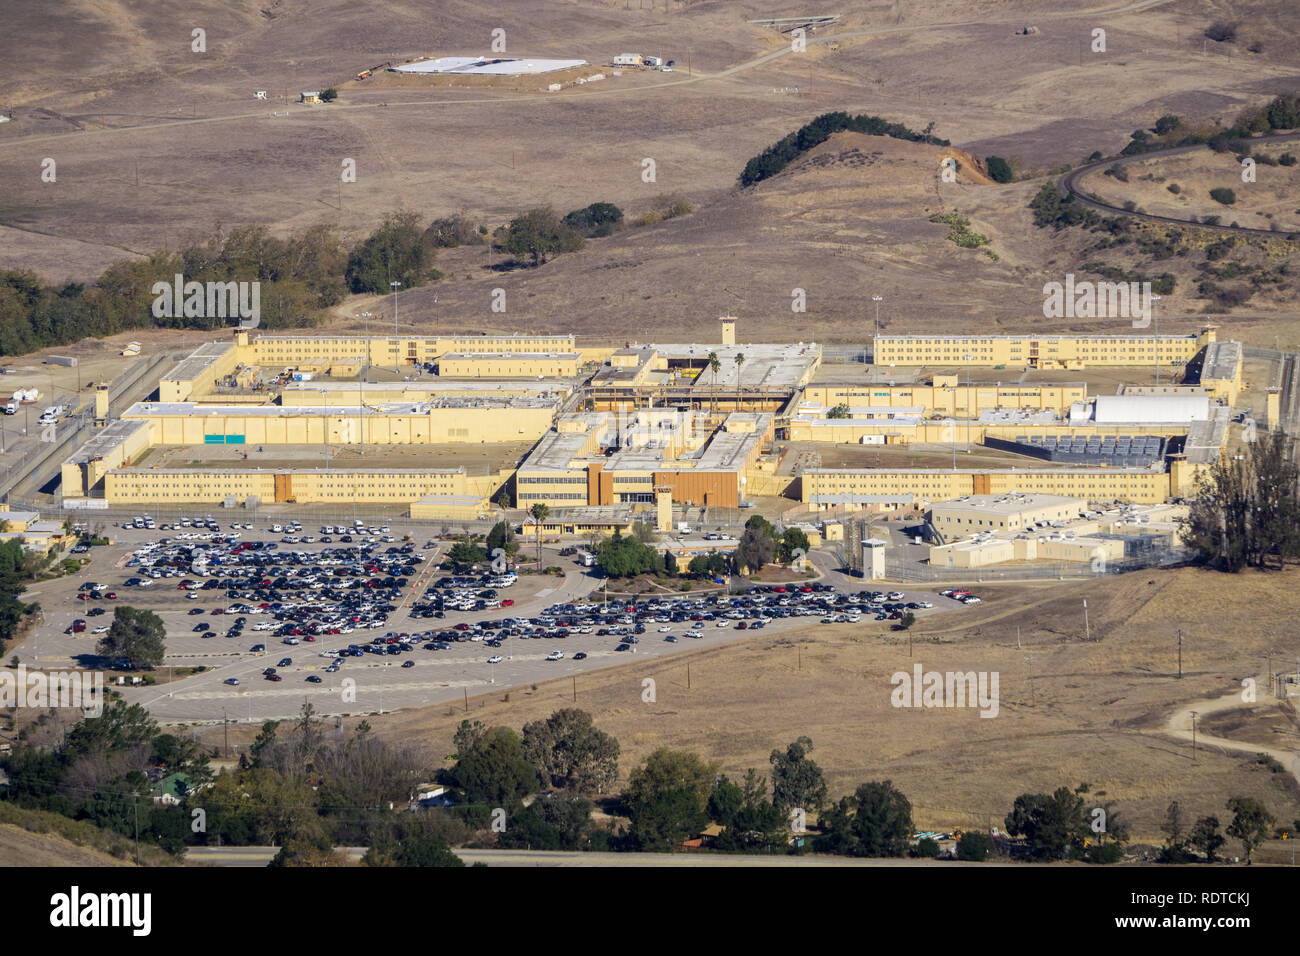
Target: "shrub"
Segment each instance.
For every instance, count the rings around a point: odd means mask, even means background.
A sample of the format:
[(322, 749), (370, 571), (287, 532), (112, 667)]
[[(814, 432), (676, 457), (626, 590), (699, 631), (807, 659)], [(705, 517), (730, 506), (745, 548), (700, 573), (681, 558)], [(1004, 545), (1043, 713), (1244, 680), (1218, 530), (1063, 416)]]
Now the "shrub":
[(969, 831), (963, 834), (957, 844), (957, 859), (965, 861), (984, 862), (993, 849), (993, 842), (990, 836), (982, 831)]
[(1210, 190), (1211, 198), (1223, 205), (1232, 205), (1236, 202), (1235, 192), (1231, 189), (1223, 187), (1220, 187)]
[(1013, 178), (1013, 172), (1009, 163), (1001, 157), (995, 156), (990, 156), (984, 159), (990, 178), (999, 183), (1010, 183)]
[(1283, 166), (1289, 167), (1297, 165), (1297, 159), (1295, 155), (1289, 152), (1287, 152), (1280, 155), (1278, 158), (1279, 163)]
[(1175, 195), (1179, 195), (1182, 191), (1180, 185), (1177, 183), (1172, 183), (1167, 186), (1167, 190), (1171, 193)]
[(1220, 21), (1208, 26), (1204, 32), (1205, 37), (1216, 42), (1230, 42), (1234, 40), (1236, 36), (1236, 24), (1227, 22)]
[(336, 88), (331, 87), (321, 92), (320, 97), (323, 102), (330, 102), (338, 98), (338, 92)]

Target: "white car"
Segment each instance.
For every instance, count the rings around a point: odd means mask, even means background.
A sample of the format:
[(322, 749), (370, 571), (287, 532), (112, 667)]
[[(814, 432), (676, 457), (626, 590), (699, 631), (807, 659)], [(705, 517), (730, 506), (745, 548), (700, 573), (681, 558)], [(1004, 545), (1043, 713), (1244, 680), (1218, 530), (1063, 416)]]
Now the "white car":
[(663, 626), (658, 629), (658, 633), (670, 633), (672, 629), (670, 626)]
[(721, 620), (716, 622), (715, 627), (718, 628), (725, 628), (728, 626), (728, 622), (725, 620)]
[(107, 633), (110, 629), (110, 625), (102, 625), (94, 628), (93, 633), (98, 634)]
[(503, 659), (501, 655), (494, 655), (487, 660), (487, 663), (492, 664), (501, 663)]
[(563, 659), (564, 655), (562, 651), (556, 650), (547, 655), (545, 659), (549, 661), (557, 661)]

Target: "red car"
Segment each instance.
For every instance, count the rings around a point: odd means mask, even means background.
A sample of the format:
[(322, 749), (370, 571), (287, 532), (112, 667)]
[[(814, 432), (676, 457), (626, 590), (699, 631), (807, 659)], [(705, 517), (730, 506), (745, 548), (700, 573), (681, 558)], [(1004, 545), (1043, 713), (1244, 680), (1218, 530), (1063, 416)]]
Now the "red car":
[(77, 595), (78, 600), (86, 601), (90, 600), (90, 596), (87, 592), (82, 592)]
[(504, 599), (500, 602), (502, 607), (509, 607), (514, 605), (514, 599)]
[(115, 600), (118, 596), (116, 592), (110, 591), (106, 593), (105, 597), (110, 600)]
[(265, 679), (269, 681), (278, 682), (282, 681), (282, 677), (277, 674), (270, 674), (266, 675)]

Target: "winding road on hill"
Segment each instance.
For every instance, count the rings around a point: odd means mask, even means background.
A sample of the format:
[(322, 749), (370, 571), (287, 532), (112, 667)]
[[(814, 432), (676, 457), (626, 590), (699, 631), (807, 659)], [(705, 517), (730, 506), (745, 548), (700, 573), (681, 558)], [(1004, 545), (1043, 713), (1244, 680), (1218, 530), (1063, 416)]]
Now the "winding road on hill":
[[(1077, 187), (1082, 178), (1103, 168), (1156, 158), (1160, 159), (1210, 149), (1205, 143), (1150, 151), (1132, 156), (1106, 159), (1072, 169), (1059, 179), (1059, 186), (1072, 196), (1081, 205), (1096, 211), (1165, 224), (1215, 230), (1233, 234), (1254, 235), (1290, 239), (1300, 238), (1300, 230), (1283, 231), (1228, 225), (1215, 225), (1189, 220), (1133, 211), (1098, 200)], [(1267, 143), (1294, 141), (1300, 139), (1300, 132), (1264, 137), (1251, 141)]]
[[(1186, 741), (1193, 741), (1192, 722), (1192, 712), (1196, 714), (1199, 722), (1211, 715), (1248, 706), (1242, 699), (1242, 691), (1238, 690), (1218, 698), (1193, 701), (1181, 707), (1170, 716), (1163, 731), (1168, 735)], [(1257, 754), (1265, 754), (1274, 758), (1300, 783), (1300, 756), (1296, 752), (1277, 747), (1225, 738), (1199, 732), (1195, 734), (1196, 746), (1217, 747), (1224, 751), (1233, 751)], [(1255, 679), (1257, 688), (1267, 688), (1270, 682), (1266, 676), (1258, 675)], [(1270, 692), (1265, 691), (1268, 702), (1274, 700)]]

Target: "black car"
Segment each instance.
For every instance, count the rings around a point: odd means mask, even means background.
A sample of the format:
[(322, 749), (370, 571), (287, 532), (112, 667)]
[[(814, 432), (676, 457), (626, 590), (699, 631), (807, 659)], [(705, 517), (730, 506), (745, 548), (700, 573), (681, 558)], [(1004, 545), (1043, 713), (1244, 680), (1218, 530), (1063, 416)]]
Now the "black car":
[(306, 682), (315, 683), (322, 683), (322, 678), (317, 675), (311, 675), (306, 678)]
[(573, 657), (574, 660), (582, 660), (586, 659), (588, 655), (584, 652), (577, 652)]

